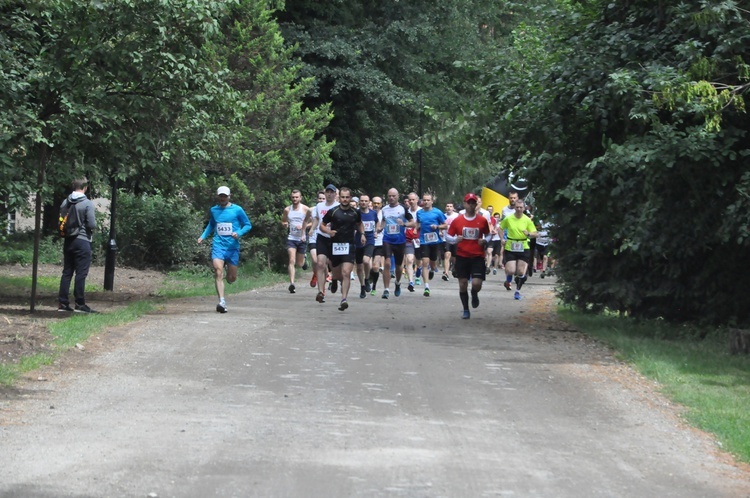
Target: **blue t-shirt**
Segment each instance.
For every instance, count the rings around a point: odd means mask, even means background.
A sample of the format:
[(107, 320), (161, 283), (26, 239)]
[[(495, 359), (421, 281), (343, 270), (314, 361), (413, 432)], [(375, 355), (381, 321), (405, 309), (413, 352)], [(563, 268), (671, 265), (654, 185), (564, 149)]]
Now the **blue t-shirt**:
[[(388, 244), (399, 245), (406, 243), (405, 231), (406, 229), (404, 225), (407, 221), (411, 220), (411, 215), (407, 212), (401, 204), (392, 207), (388, 205), (380, 209), (385, 222), (383, 242)], [(401, 225), (397, 222), (401, 220)]]
[(442, 224), (446, 221), (446, 217), (443, 212), (434, 207), (429, 210), (420, 210), (417, 214), (417, 222), (419, 223), (420, 231), (420, 245), (430, 245), (444, 242), (440, 236), (440, 230), (431, 228), (431, 225), (438, 225)]
[[(223, 208), (218, 205), (213, 206), (210, 211), (210, 219), (201, 237), (204, 239), (213, 233), (213, 246), (228, 249), (239, 248), (239, 238), (251, 230), (252, 225), (245, 211), (239, 206), (231, 203)], [(238, 239), (232, 238), (232, 233), (238, 233)]]
[[(377, 223), (377, 212), (371, 209), (366, 213), (360, 211), (361, 220), (364, 228), (366, 240), (365, 245), (374, 245), (375, 239), (375, 231)], [(355, 237), (356, 247), (365, 247), (361, 243), (361, 235), (358, 231)]]

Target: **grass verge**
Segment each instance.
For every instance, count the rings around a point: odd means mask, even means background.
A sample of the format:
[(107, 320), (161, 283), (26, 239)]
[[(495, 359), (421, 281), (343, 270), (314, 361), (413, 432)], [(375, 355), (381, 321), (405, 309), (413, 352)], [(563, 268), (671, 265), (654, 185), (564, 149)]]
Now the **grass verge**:
[[(114, 312), (90, 314), (72, 314), (70, 318), (49, 325), (50, 332), (54, 338), (49, 352), (25, 356), (18, 363), (0, 364), (0, 385), (9, 386), (23, 374), (53, 362), (61, 353), (87, 340), (90, 336), (108, 328), (119, 326), (136, 320), (154, 309), (157, 303), (152, 300), (141, 300)], [(171, 299), (215, 295), (215, 290), (212, 272), (203, 270), (191, 271), (184, 270), (169, 274), (161, 288), (156, 293), (159, 299)], [(240, 266), (240, 276), (234, 284), (225, 286), (226, 294), (232, 294), (269, 286), (286, 281), (287, 276), (269, 271), (257, 271), (253, 266)], [(11, 295), (15, 291), (25, 293), (30, 286), (30, 277), (0, 277), (0, 290), (5, 295)], [(37, 287), (41, 290), (56, 291), (59, 285), (59, 277), (39, 277)], [(96, 286), (86, 285), (87, 292), (101, 290)]]
[(720, 446), (736, 456), (739, 460), (750, 463), (750, 386), (750, 359), (746, 356), (737, 356), (729, 354), (729, 333), (723, 329), (709, 330), (667, 324), (659, 321), (640, 322), (622, 317), (588, 315), (562, 309), (561, 316), (585, 333), (600, 340), (614, 348), (621, 359), (631, 364), (644, 375), (658, 382), (662, 387), (661, 391), (672, 400), (685, 408), (684, 418), (693, 425), (715, 435)]

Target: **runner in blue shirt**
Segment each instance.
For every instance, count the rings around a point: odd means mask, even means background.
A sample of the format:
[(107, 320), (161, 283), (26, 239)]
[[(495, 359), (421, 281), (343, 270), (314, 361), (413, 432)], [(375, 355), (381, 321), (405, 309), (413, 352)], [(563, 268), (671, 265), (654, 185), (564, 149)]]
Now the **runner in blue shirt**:
[(422, 258), (421, 262), (422, 270), (422, 275), (425, 279), (425, 283), (424, 296), (429, 296), (430, 292), (429, 283), (432, 279), (437, 268), (437, 261), (440, 256), (440, 248), (443, 244), (443, 240), (440, 235), (441, 231), (447, 228), (446, 217), (444, 213), (437, 208), (432, 207), (434, 200), (433, 195), (429, 193), (424, 193), (422, 200), (422, 209), (417, 212), (417, 225), (420, 236), (420, 245), (422, 248)]
[(220, 313), (227, 313), (227, 308), (224, 296), (224, 285), (223, 280), (225, 264), (227, 268), (226, 272), (227, 282), (232, 283), (236, 281), (239, 262), (240, 238), (251, 230), (252, 225), (244, 210), (239, 206), (229, 202), (230, 190), (227, 186), (220, 186), (217, 191), (218, 204), (211, 208), (209, 221), (203, 233), (197, 240), (199, 245), (208, 237), (213, 234), (212, 255), (212, 262), (215, 275), (215, 286), (219, 299), (219, 303), (216, 307), (216, 311)]
[(356, 247), (356, 269), (360, 284), (360, 298), (365, 298), (367, 294), (371, 290), (369, 277), (371, 270), (371, 263), (374, 252), (375, 236), (376, 228), (379, 220), (378, 213), (370, 208), (370, 197), (366, 193), (359, 196), (359, 210), (364, 230), (365, 239), (365, 243), (362, 244), (358, 233), (355, 237)]

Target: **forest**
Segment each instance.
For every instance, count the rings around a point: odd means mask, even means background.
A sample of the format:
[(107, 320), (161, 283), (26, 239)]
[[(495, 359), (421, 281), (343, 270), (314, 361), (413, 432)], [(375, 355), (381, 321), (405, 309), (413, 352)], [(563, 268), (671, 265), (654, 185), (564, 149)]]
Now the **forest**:
[(480, 0), (409, 1), (269, 0), (0, 1), (0, 212), (20, 210), (37, 219), (36, 239), (53, 237), (56, 211), (73, 178), (86, 175), (96, 195), (112, 200), (112, 214), (96, 244), (116, 238), (121, 263), (165, 268), (194, 261), (194, 247), (219, 184), (229, 185), (233, 201), (246, 208), (255, 228), (245, 243), (275, 266), (284, 262), (280, 217), (292, 189), (300, 189), (311, 204), (315, 192), (330, 182), (374, 195), (395, 187), (402, 191), (433, 192), (439, 206), (511, 173), (525, 179), (533, 191), (535, 215), (554, 224), (554, 252), (558, 262), (558, 292), (563, 303), (590, 312), (740, 327), (750, 325), (750, 283), (743, 277), (750, 241), (750, 129), (745, 100), (750, 88), (750, 13), (746, 3), (729, 0), (670, 1)]

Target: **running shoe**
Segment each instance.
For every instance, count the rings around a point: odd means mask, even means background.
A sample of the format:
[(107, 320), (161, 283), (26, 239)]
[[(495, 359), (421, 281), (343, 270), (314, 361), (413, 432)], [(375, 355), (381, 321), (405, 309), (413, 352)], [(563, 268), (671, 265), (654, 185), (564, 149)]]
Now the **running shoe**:
[(366, 298), (367, 293), (364, 285), (362, 286), (361, 287), (360, 298), (362, 299)]
[(288, 286), (288, 291), (292, 294), (294, 294), (296, 289), (294, 283), (290, 283), (289, 288)]
[(312, 278), (309, 285), (313, 288), (317, 286), (317, 278), (315, 274), (312, 277)]
[(492, 270), (493, 275), (496, 275), (497, 274), (497, 270), (498, 269), (494, 268)]
[(420, 277), (416, 277), (415, 280), (415, 285), (419, 286), (420, 284), (421, 286), (421, 279)]
[(304, 261), (302, 268), (303, 271), (306, 271), (308, 268), (308, 261), (307, 254), (305, 254)]
[[(413, 292), (415, 291), (414, 284), (413, 282), (409, 282), (407, 289), (410, 291), (408, 292)], [(399, 295), (397, 294), (396, 294), (397, 296)]]
[(478, 294), (472, 293), (471, 302), (472, 308), (477, 308), (479, 305), (479, 301)]
[(377, 292), (375, 288), (371, 288), (373, 289), (370, 291), (371, 296), (375, 296)]
[(470, 311), (468, 310), (463, 310), (462, 315), (462, 319), (470, 319)]
[(348, 304), (346, 300), (347, 299), (343, 299), (340, 304), (339, 308), (337, 308), (341, 311), (343, 311), (347, 309), (348, 308)]
[(365, 280), (365, 291), (368, 293), (372, 290), (371, 285), (371, 283), (369, 279)]
[(332, 280), (330, 284), (330, 291), (335, 294), (338, 289), (338, 280)]
[(514, 294), (514, 299), (519, 300), (521, 299), (521, 295), (519, 291), (517, 289)]
[(510, 291), (511, 289), (511, 283), (506, 280), (503, 285), (506, 289), (506, 290)]
[(488, 266), (485, 271), (485, 274), (488, 275), (489, 275), (491, 270)]
[(447, 273), (443, 273), (442, 278), (443, 281), (447, 281), (446, 282), (450, 280), (450, 278)]
[[(74, 311), (78, 313), (87, 313), (85, 314), (93, 313), (97, 313), (97, 312), (93, 310), (85, 304), (81, 305), (76, 304), (75, 307)], [(225, 311), (223, 312), (226, 312), (226, 308), (225, 306)]]
[(432, 270), (430, 270), (428, 274), (429, 280), (432, 280), (434, 276), (434, 271)]
[(395, 284), (395, 289), (394, 294), (397, 298), (398, 297), (401, 295), (401, 284)]
[(220, 313), (227, 313), (228, 310), (226, 304), (224, 303), (218, 303), (216, 307), (216, 311)]
[(387, 289), (383, 290), (382, 299), (388, 299), (389, 297), (389, 290)]
[(321, 304), (325, 302), (325, 294), (322, 292), (318, 292), (318, 293), (316, 296), (316, 301)]
[(430, 289), (428, 288), (426, 288), (423, 293), (423, 294), (425, 297), (429, 297), (430, 295)]
[(60, 312), (72, 312), (75, 310), (68, 304), (64, 304), (60, 303), (59, 302), (57, 311)]

